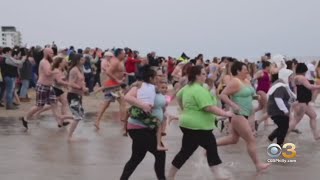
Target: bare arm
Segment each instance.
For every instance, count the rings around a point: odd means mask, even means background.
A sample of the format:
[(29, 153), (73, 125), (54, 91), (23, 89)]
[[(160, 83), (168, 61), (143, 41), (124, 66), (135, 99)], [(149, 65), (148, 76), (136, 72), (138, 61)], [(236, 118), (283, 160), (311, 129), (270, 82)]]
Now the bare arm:
[(313, 90), (320, 89), (320, 85), (314, 85), (310, 84), (310, 82), (304, 77), (300, 79), (302, 85), (311, 90)]
[(68, 86), (69, 84), (69, 83), (63, 80), (62, 76), (59, 74), (57, 74), (55, 78), (58, 84), (63, 84), (61, 85)]
[(263, 71), (258, 71), (254, 76), (252, 80), (258, 79), (263, 76)]
[(238, 107), (238, 105), (232, 101), (229, 97), (230, 96), (234, 94), (238, 91), (239, 91), (240, 87), (240, 85), (238, 81), (238, 80), (233, 79), (226, 87), (222, 92), (220, 95), (220, 99), (224, 102), (230, 106), (234, 109), (237, 109)]
[(51, 66), (49, 62), (43, 62), (41, 63), (40, 61), (40, 68), (43, 68), (43, 71), (46, 76), (50, 76), (56, 74), (60, 73), (59, 72), (57, 69), (53, 70), (52, 71)]
[(216, 106), (209, 106), (205, 108), (205, 111), (212, 113), (219, 116), (228, 117), (232, 117), (232, 114), (227, 112)]

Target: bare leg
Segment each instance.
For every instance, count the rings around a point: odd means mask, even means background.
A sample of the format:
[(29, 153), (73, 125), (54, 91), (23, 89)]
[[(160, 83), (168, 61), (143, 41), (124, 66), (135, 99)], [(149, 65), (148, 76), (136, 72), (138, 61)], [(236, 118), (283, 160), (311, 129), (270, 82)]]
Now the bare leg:
[(111, 102), (104, 102), (101, 104), (101, 108), (99, 112), (98, 113), (98, 114), (95, 124), (96, 129), (98, 130), (101, 128), (99, 127), (102, 116), (108, 107), (109, 107), (110, 103)]
[(45, 105), (44, 108), (43, 108), (35, 114), (35, 118), (39, 118), (41, 113), (42, 113), (51, 109), (51, 105)]
[(161, 125), (158, 129), (157, 127), (157, 150), (160, 151), (166, 151), (169, 149), (167, 148), (163, 145), (161, 140), (162, 138), (161, 139), (162, 135), (162, 123)]
[(166, 135), (167, 119), (167, 116), (163, 117), (165, 118), (163, 122), (162, 121), (161, 130), (161, 135), (164, 136)]
[(59, 98), (59, 100), (61, 104), (61, 113), (62, 115), (66, 115), (67, 113), (68, 105), (67, 96), (65, 92), (64, 94), (62, 94)]
[(51, 104), (51, 108), (53, 115), (55, 118), (58, 124), (58, 126), (63, 126), (63, 118), (58, 112), (58, 103), (53, 103), (55, 104)]
[(68, 134), (68, 141), (71, 142), (69, 141), (74, 141), (74, 139), (72, 137), (75, 130), (77, 126), (79, 121), (77, 120), (73, 120), (70, 127)]
[(297, 125), (302, 119), (306, 111), (306, 104), (302, 103), (299, 103), (294, 106), (294, 114), (293, 118), (290, 122), (288, 132), (290, 132), (295, 129)]
[(256, 147), (255, 137), (253, 135), (251, 131), (250, 125), (247, 119), (246, 119), (242, 116), (236, 116), (231, 120), (234, 121), (233, 126), (236, 132), (246, 141), (248, 153), (254, 163), (256, 167), (257, 171), (261, 171), (267, 168), (272, 164), (268, 163), (262, 163), (258, 158)]
[(125, 120), (126, 114), (125, 116), (126, 112), (126, 104), (123, 96), (119, 96), (121, 97), (117, 99), (118, 103), (119, 103), (120, 115), (120, 119), (121, 121)]
[(318, 131), (317, 130), (317, 123), (316, 119), (317, 115), (312, 107), (308, 105), (306, 108), (306, 115), (308, 115), (310, 119), (310, 127), (311, 129), (315, 140), (319, 140), (320, 139), (320, 135)]
[(172, 165), (169, 171), (167, 178), (169, 180), (175, 180), (175, 177), (179, 169)]
[(19, 104), (17, 105), (21, 104), (20, 98), (19, 97), (16, 91), (14, 91), (14, 97), (16, 101), (16, 104)]
[(130, 117), (129, 111), (127, 108), (125, 120), (123, 122), (123, 136), (128, 136), (127, 127), (129, 117)]
[[(229, 127), (230, 128), (229, 131), (230, 132), (229, 135), (222, 137), (218, 139), (217, 140), (217, 146), (223, 146), (227, 145), (234, 144), (238, 143), (239, 139), (239, 136), (237, 132), (232, 129), (232, 126), (231, 128)], [(233, 119), (232, 120), (233, 122)]]

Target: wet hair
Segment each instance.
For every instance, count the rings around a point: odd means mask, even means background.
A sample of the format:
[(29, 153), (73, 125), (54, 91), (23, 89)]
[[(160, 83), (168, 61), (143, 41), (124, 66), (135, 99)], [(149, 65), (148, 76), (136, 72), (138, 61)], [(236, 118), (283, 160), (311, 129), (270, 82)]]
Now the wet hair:
[(238, 61), (237, 61), (233, 63), (231, 67), (231, 74), (234, 76), (238, 75), (238, 71), (241, 71), (244, 65), (245, 67), (246, 65), (246, 64), (242, 62)]
[(298, 63), (296, 69), (296, 74), (302, 74), (308, 71), (308, 68), (305, 63)]
[(59, 68), (60, 64), (63, 62), (64, 58), (59, 56), (55, 57), (54, 57), (52, 66), (52, 70), (57, 69), (55, 68)]
[(116, 48), (118, 49), (115, 49), (114, 54), (115, 57), (118, 57), (124, 50), (120, 48)]
[(194, 66), (191, 66), (188, 72), (188, 80), (190, 84), (194, 83), (196, 80), (196, 76), (201, 74), (201, 69), (202, 71), (203, 67), (204, 66), (198, 65)]
[(189, 62), (190, 63), (185, 64), (182, 69), (182, 77), (188, 74), (188, 72), (190, 69), (191, 66), (192, 68), (193, 64)]
[(264, 69), (270, 66), (272, 64), (268, 61), (262, 61), (262, 68)]
[(141, 75), (140, 73), (141, 77), (141, 80), (146, 83), (151, 83), (150, 79), (155, 78), (155, 77), (157, 74), (157, 72), (156, 71), (152, 69), (150, 65), (145, 65), (143, 66), (142, 66), (140, 70), (141, 72), (140, 71)]

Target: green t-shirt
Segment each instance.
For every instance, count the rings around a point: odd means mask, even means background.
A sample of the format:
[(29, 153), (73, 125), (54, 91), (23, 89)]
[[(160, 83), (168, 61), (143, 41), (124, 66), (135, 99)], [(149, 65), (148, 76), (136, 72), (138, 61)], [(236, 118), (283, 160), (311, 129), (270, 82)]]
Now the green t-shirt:
[(187, 85), (180, 90), (177, 94), (177, 97), (182, 100), (182, 104), (183, 108), (182, 114), (180, 118), (180, 126), (186, 128), (194, 130), (211, 130), (215, 128), (214, 121), (216, 117), (211, 113), (205, 111), (204, 108), (208, 106), (216, 105), (217, 103), (216, 98), (213, 96), (211, 94), (208, 90), (197, 83), (193, 83), (192, 85)]

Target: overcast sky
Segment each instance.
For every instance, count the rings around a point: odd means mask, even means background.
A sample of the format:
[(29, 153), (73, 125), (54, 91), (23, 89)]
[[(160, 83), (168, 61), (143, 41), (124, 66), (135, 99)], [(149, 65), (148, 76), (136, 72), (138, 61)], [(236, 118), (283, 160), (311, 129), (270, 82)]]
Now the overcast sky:
[(71, 45), (84, 47), (88, 46), (106, 48), (115, 46), (120, 47), (127, 46), (142, 52), (155, 51), (159, 54), (166, 55), (179, 56), (184, 51), (192, 57), (199, 53), (203, 53), (207, 57), (229, 55), (239, 57), (254, 57), (259, 56), (268, 51), (290, 55), (320, 55), (320, 15), (319, 10), (320, 0), (113, 0), (1, 0), (0, 25), (14, 25), (23, 33), (23, 43), (30, 45), (43, 45), (55, 41), (58, 46), (67, 46)]

